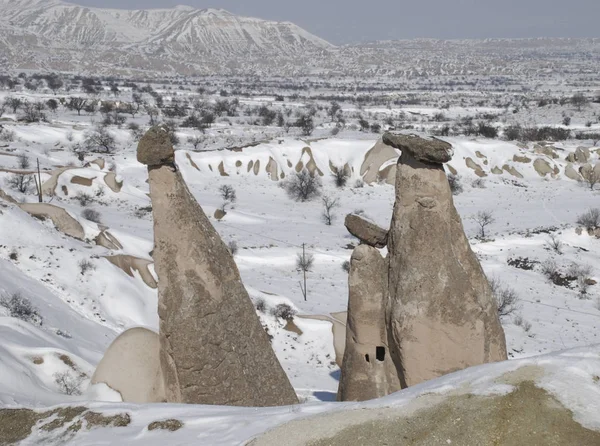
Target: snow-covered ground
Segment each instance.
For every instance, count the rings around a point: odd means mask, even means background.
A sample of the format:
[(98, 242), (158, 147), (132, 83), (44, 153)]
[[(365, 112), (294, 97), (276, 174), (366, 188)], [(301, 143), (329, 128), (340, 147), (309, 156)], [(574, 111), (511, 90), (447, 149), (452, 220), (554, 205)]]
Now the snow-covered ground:
[[(138, 269), (125, 271), (106, 260), (105, 256), (129, 256), (151, 262), (152, 226), (146, 168), (135, 160), (136, 144), (127, 130), (110, 127), (119, 147), (113, 154), (89, 154), (86, 163), (102, 157), (106, 163), (82, 165), (70, 149), (91, 128), (90, 117), (63, 111), (48, 123), (24, 124), (13, 122), (14, 115), (5, 114), (4, 127), (13, 133), (11, 140), (0, 143), (0, 188), (20, 202), (36, 203), (38, 197), (30, 191), (24, 194), (8, 186), (22, 154), (40, 162), (45, 186), (56, 180), (53, 197), (47, 194), (43, 200), (66, 211), (83, 230), (81, 240), (67, 236), (49, 220), (36, 219), (11, 202), (0, 199), (0, 298), (7, 300), (19, 295), (30, 300), (35, 310), (26, 321), (10, 315), (10, 304), (0, 305), (0, 407), (46, 407), (61, 404), (82, 404), (102, 411), (132, 413), (133, 424), (116, 434), (106, 430), (78, 439), (79, 444), (164, 444), (164, 437), (147, 432), (144, 426), (158, 418), (173, 417), (185, 421), (185, 429), (172, 435), (168, 444), (237, 444), (285, 420), (339, 408), (334, 402), (339, 375), (330, 322), (297, 317), (293, 320), (300, 332), (285, 330), (286, 323), (269, 312), (283, 302), (305, 316), (325, 316), (346, 310), (348, 291), (344, 266), (357, 242), (344, 228), (344, 215), (359, 211), (385, 228), (390, 224), (395, 189), (384, 181), (357, 186), (365, 155), (377, 143), (378, 135), (349, 131), (311, 141), (282, 134), (268, 142), (238, 150), (193, 151), (183, 143), (175, 158), (188, 186), (226, 243), (237, 243), (235, 259), (253, 302), (266, 307), (258, 313), (272, 337), (275, 351), (305, 406), (276, 409), (244, 409), (169, 406), (145, 407), (116, 404), (120, 397), (102, 386), (88, 387), (90, 377), (109, 344), (123, 331), (136, 325), (157, 329), (157, 294)], [(510, 356), (514, 359), (599, 344), (600, 308), (600, 240), (577, 230), (576, 218), (589, 208), (599, 207), (599, 192), (565, 176), (566, 156), (583, 143), (574, 140), (554, 145), (558, 159), (538, 152), (532, 143), (525, 149), (512, 142), (457, 136), (445, 138), (456, 148), (450, 166), (458, 172), (464, 191), (453, 199), (486, 273), (519, 296), (513, 312), (502, 317)], [(306, 202), (293, 201), (266, 170), (271, 158), (281, 174), (293, 175), (299, 161), (309, 162), (308, 147), (317, 166), (324, 173), (322, 194), (338, 200), (332, 226), (324, 224), (321, 198)], [(541, 269), (551, 259), (564, 276), (578, 264), (590, 284), (585, 293), (576, 280), (561, 286), (553, 284)], [(215, 125), (206, 137), (218, 141), (252, 132), (239, 122), (232, 126)], [(295, 262), (303, 248), (314, 257), (305, 300), (300, 285), (302, 277)], [(329, 166), (347, 165), (354, 171), (345, 188), (335, 187)], [(230, 184), (238, 195), (220, 221), (212, 216), (224, 204), (219, 187)], [(597, 347), (573, 354), (582, 360), (579, 370), (598, 371)], [(541, 158), (560, 173), (541, 177), (531, 163), (515, 162), (515, 157)], [(478, 227), (474, 217), (480, 211), (491, 212), (495, 221), (486, 228), (486, 240), (477, 239)], [(492, 108), (449, 108), (449, 118), (497, 110)], [(107, 230), (120, 244), (112, 249), (98, 245), (94, 240)], [(423, 387), (376, 404), (395, 404), (421, 392)], [(506, 165), (517, 170), (523, 178), (491, 172)], [(468, 163), (469, 157), (486, 175), (482, 182)], [(408, 108), (402, 112), (430, 115), (432, 109)], [(548, 358), (548, 364), (564, 364), (568, 355)], [(99, 223), (87, 219), (89, 208), (99, 212)], [(509, 364), (483, 370), (492, 374), (513, 367)], [(182, 141), (195, 132), (183, 130), (178, 133)], [(259, 104), (269, 99), (257, 96), (247, 103)], [(600, 154), (592, 149), (590, 163), (598, 162)], [(373, 108), (367, 112), (384, 115), (390, 110)], [(453, 378), (430, 385), (445, 387)], [(71, 168), (53, 176), (59, 166)], [(120, 186), (111, 187), (111, 174)], [(148, 117), (135, 119), (145, 124)]]

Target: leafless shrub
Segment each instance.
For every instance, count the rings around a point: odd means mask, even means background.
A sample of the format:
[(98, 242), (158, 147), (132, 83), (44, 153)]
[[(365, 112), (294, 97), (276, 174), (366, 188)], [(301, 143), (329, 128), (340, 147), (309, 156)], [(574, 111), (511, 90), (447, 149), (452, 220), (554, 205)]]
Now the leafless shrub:
[(362, 179), (358, 179), (354, 184), (354, 188), (363, 188), (364, 186), (364, 181)]
[(82, 395), (81, 387), (84, 377), (75, 373), (75, 372), (66, 371), (64, 372), (58, 372), (53, 375), (55, 382), (58, 386), (61, 392), (67, 395)]
[(473, 188), (484, 189), (486, 188), (486, 183), (484, 179), (483, 178), (479, 178), (475, 180), (471, 184)]
[(513, 320), (514, 324), (521, 327), (525, 332), (529, 332), (532, 328), (532, 324), (528, 321), (524, 319), (521, 315), (516, 315)]
[(89, 194), (80, 191), (74, 196), (75, 200), (77, 200), (82, 207), (86, 207), (87, 206), (94, 201), (94, 198)]
[(457, 195), (463, 192), (463, 187), (461, 183), (461, 179), (459, 175), (449, 174), (448, 173), (447, 177), (450, 187), (450, 189), (453, 195)]
[(0, 300), (0, 305), (8, 309), (10, 316), (35, 325), (41, 326), (43, 321), (42, 317), (28, 298), (24, 296), (19, 292), (15, 292), (8, 297), (2, 297)]
[(237, 200), (236, 192), (234, 188), (230, 185), (224, 185), (220, 186), (219, 190), (223, 199), (228, 202), (233, 203)]
[(287, 321), (293, 319), (297, 312), (297, 311), (293, 309), (290, 305), (284, 303), (276, 305), (271, 311), (271, 314), (276, 317)]
[(308, 201), (320, 195), (322, 186), (320, 178), (316, 176), (312, 176), (306, 168), (300, 172), (289, 176), (286, 180), (282, 182), (282, 186), (286, 191), (289, 197), (298, 201)]
[(342, 264), (342, 269), (347, 273), (351, 272), (350, 271), (350, 262), (346, 260)]
[(588, 265), (581, 265), (576, 263), (572, 263), (567, 270), (567, 276), (571, 277), (576, 279), (578, 288), (578, 297), (581, 299), (589, 299), (588, 291), (591, 281), (592, 267)]
[(238, 245), (236, 241), (233, 240), (228, 243), (228, 248), (233, 257), (234, 256), (237, 254), (238, 250)]
[(584, 213), (578, 216), (577, 220), (577, 224), (578, 224), (589, 230), (593, 230), (599, 228), (600, 228), (600, 208), (593, 208), (588, 210)]
[(518, 303), (519, 297), (515, 290), (501, 283), (498, 278), (492, 277), (489, 281), (490, 287), (496, 300), (499, 316), (507, 316), (513, 314), (518, 308)]
[(145, 206), (136, 208), (134, 212), (134, 216), (137, 218), (143, 218), (152, 213), (152, 207), (151, 205), (149, 206)]
[(301, 271), (306, 272), (310, 271), (314, 263), (314, 255), (310, 254), (297, 253), (296, 265), (297, 269)]
[(83, 145), (88, 152), (112, 153), (116, 148), (116, 140), (112, 134), (104, 127), (100, 126), (94, 130), (86, 133), (83, 143)]
[(263, 314), (266, 312), (266, 308), (267, 308), (265, 300), (261, 298), (260, 298), (255, 301), (255, 306), (256, 310)]
[(486, 238), (486, 228), (490, 225), (494, 223), (495, 219), (494, 219), (491, 211), (479, 211), (473, 218), (479, 227), (479, 231), (478, 236), (482, 240)]
[(333, 172), (332, 176), (333, 176), (336, 187), (341, 188), (345, 187), (350, 176), (346, 169), (342, 166), (342, 167), (333, 167)]
[(78, 265), (80, 269), (80, 273), (83, 277), (88, 271), (92, 271), (96, 270), (96, 266), (90, 261), (85, 259), (79, 262)]
[(100, 224), (101, 222), (101, 213), (97, 211), (89, 208), (83, 210), (82, 215), (84, 218), (95, 223)]
[(561, 255), (563, 254), (563, 244), (558, 237), (554, 234), (550, 234), (548, 239), (545, 243), (546, 248), (553, 251), (558, 254)]
[(322, 219), (326, 225), (330, 226), (335, 218), (335, 216), (332, 212), (335, 208), (339, 207), (339, 203), (337, 198), (332, 198), (328, 196), (323, 196), (322, 199), (323, 206)]
[(560, 272), (557, 263), (553, 259), (549, 259), (543, 262), (541, 266), (542, 270), (542, 274), (553, 282), (554, 282), (556, 278), (560, 276)]
[(7, 183), (9, 187), (21, 193), (26, 193), (30, 191), (32, 187), (34, 181), (32, 175), (19, 173), (11, 175), (7, 180)]

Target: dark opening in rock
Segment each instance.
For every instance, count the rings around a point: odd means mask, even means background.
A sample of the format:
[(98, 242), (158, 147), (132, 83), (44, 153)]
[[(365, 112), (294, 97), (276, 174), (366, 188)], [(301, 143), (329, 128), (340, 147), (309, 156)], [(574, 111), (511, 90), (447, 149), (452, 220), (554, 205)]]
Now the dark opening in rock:
[(369, 356), (370, 355), (366, 354), (365, 355), (366, 362), (370, 362)]
[(383, 362), (385, 358), (385, 347), (381, 346), (377, 346), (376, 349), (376, 359), (381, 362)]

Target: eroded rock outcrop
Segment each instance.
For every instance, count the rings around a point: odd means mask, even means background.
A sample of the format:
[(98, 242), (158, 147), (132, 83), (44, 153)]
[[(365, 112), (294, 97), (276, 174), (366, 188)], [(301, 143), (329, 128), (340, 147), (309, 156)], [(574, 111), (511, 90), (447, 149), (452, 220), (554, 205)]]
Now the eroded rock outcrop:
[(345, 219), (345, 225), (347, 229), (351, 234), (359, 239), (363, 243), (378, 248), (382, 248), (387, 245), (388, 231), (380, 227), (374, 223), (356, 214), (348, 214)]
[(395, 205), (388, 239), (389, 281), (389, 298), (387, 312), (387, 326), (391, 353), (403, 386), (409, 386), (467, 367), (506, 359), (505, 336), (498, 317), (495, 300), (486, 277), (466, 238), (460, 218), (454, 206), (451, 192), (442, 163), (450, 159), (452, 151), (451, 145), (440, 140), (428, 140), (411, 136), (396, 136), (395, 141), (402, 141), (403, 151), (398, 164)]
[(153, 207), (155, 247), (154, 251), (155, 269), (158, 277), (160, 333), (160, 360), (167, 402), (247, 406), (272, 406), (298, 403), (297, 397), (274, 353), (241, 280), (237, 267), (229, 251), (188, 189), (181, 175), (173, 166), (174, 153), (166, 129), (155, 127), (139, 142), (138, 161), (148, 165), (150, 192)]
[(114, 390), (120, 393), (124, 402), (141, 404), (150, 403), (166, 402), (166, 399), (159, 358), (159, 334), (144, 328), (133, 328), (126, 331), (116, 338), (105, 353), (103, 358), (97, 367), (91, 381), (92, 384), (104, 383)]
[(362, 401), (382, 397), (401, 389), (395, 366), (389, 353), (385, 320), (387, 289), (387, 264), (377, 249), (367, 245), (361, 245), (354, 250), (351, 260), (349, 284), (348, 318), (346, 328), (346, 341), (337, 398), (341, 401)]
[[(406, 387), (449, 373), (476, 365), (503, 360), (507, 357), (504, 333), (498, 317), (496, 302), (486, 277), (466, 238), (460, 218), (454, 206), (451, 191), (443, 166), (452, 156), (452, 146), (442, 140), (421, 138), (416, 136), (385, 134), (382, 140), (403, 152), (396, 167), (396, 197), (391, 226), (387, 236), (388, 259), (383, 260), (375, 248), (361, 245), (353, 253), (349, 284), (350, 291), (346, 348), (342, 372), (343, 376), (338, 395), (343, 400), (349, 399), (348, 394), (374, 398), (399, 386)], [(388, 361), (389, 355), (393, 361), (393, 372), (376, 362), (380, 369), (373, 369), (365, 357), (366, 351), (378, 342), (382, 348), (376, 356)], [(348, 383), (359, 383), (358, 390), (348, 391)]]

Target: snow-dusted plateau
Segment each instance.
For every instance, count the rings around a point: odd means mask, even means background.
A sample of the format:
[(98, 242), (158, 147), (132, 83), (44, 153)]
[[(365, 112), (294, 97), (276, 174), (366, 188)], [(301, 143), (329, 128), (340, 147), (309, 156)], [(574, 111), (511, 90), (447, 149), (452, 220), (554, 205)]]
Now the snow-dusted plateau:
[[(506, 376), (526, 376), (565, 408), (582, 428), (600, 431), (600, 74), (599, 39), (543, 39), (464, 41), (415, 40), (336, 47), (294, 25), (233, 16), (225, 11), (179, 7), (169, 10), (127, 11), (87, 8), (52, 0), (0, 1), (0, 223), (0, 444), (40, 444), (239, 445), (289, 421), (332, 416), (332, 427), (354, 409), (416, 411), (425, 395), (507, 395), (518, 386)], [(367, 403), (336, 403), (348, 296), (348, 260), (358, 242), (344, 227), (344, 216), (354, 212), (388, 229), (394, 202), (394, 180), (398, 151), (382, 143), (381, 134), (386, 130), (438, 137), (452, 144), (455, 155), (445, 166), (467, 237), (495, 291), (510, 361), (467, 369)], [(302, 403), (296, 406), (261, 409), (187, 405), (121, 403), (119, 392), (89, 382), (106, 349), (120, 333), (135, 326), (158, 330), (157, 279), (153, 262), (153, 225), (147, 168), (136, 160), (137, 143), (149, 126), (162, 122), (169, 130), (176, 149), (175, 163), (190, 190), (230, 250), (274, 350)], [(304, 202), (290, 195), (284, 185), (306, 168), (318, 179), (318, 193)], [(322, 427), (324, 436), (312, 440), (276, 431), (255, 444), (313, 444), (335, 432)], [(429, 444), (469, 444), (455, 431)], [(306, 291), (299, 257), (312, 259), (306, 273)]]

